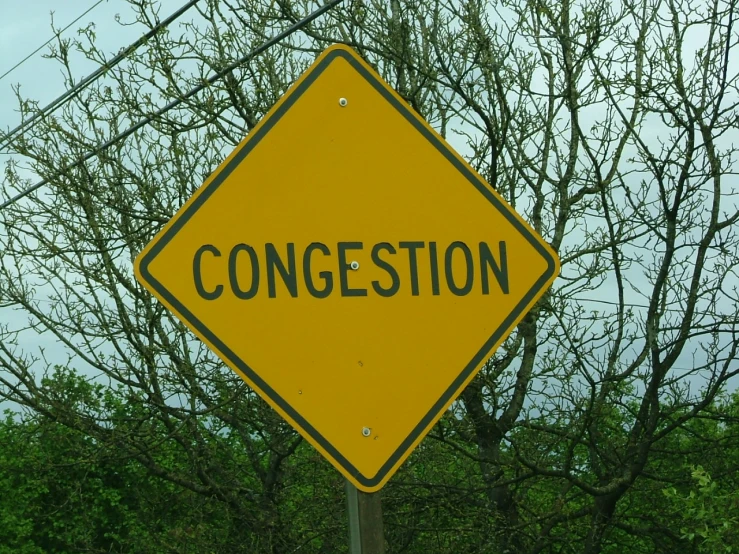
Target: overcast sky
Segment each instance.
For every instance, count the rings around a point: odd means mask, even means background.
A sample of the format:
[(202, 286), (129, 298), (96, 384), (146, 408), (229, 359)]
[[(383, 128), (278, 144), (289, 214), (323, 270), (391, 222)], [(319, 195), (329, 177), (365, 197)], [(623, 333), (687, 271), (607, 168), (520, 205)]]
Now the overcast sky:
[[(132, 7), (124, 0), (35, 0), (25, 2), (14, 0), (0, 0), (0, 77), (54, 36), (52, 22), (57, 30), (63, 29), (87, 11), (91, 10), (61, 34), (62, 38), (72, 38), (77, 35), (77, 30), (93, 22), (95, 26), (98, 47), (111, 57), (145, 33), (146, 29), (140, 25), (122, 26), (115, 21), (119, 13), (123, 22), (133, 21)], [(6, 132), (21, 123), (17, 100), (13, 88), (19, 86), (23, 97), (37, 101), (43, 107), (65, 92), (64, 79), (58, 61), (46, 59), (50, 46), (56, 43), (56, 39), (0, 79), (0, 130)], [(36, 353), (39, 347), (44, 348), (47, 359), (65, 362), (66, 352), (52, 336), (40, 336), (34, 333), (23, 333), (20, 347)], [(98, 65), (84, 59), (79, 53), (70, 57), (75, 78), (79, 81), (96, 69)], [(10, 323), (14, 326), (27, 320), (27, 316), (21, 312), (4, 309), (0, 311), (0, 323)], [(181, 6), (185, 0), (160, 0), (160, 19), (164, 19)], [(7, 158), (7, 154), (0, 154), (0, 166)], [(33, 182), (38, 179), (29, 171), (27, 175)], [(189, 18), (186, 14), (175, 26)]]
[[(123, 0), (104, 0), (98, 4), (98, 0), (33, 0), (25, 2), (14, 0), (0, 0), (0, 75), (4, 74), (54, 35), (51, 25), (53, 20), (56, 29), (63, 29), (86, 11), (93, 9), (63, 33), (62, 37), (70, 38), (76, 35), (78, 29), (94, 21), (96, 28), (98, 47), (112, 55), (138, 38), (145, 30), (143, 26), (135, 25), (125, 27), (116, 23), (115, 16), (120, 13), (123, 22), (132, 20), (132, 7)], [(20, 123), (16, 100), (11, 86), (20, 85), (24, 97), (36, 99), (44, 106), (66, 90), (58, 62), (42, 57), (50, 51), (48, 45), (0, 80), (0, 129), (6, 131)], [(97, 67), (78, 55), (72, 57), (74, 72), (80, 80)], [(183, 4), (185, 0), (160, 0), (160, 19), (164, 19)]]
[[(123, 0), (34, 0), (24, 2), (17, 0), (0, 0), (0, 77), (54, 35), (51, 25), (52, 17), (56, 29), (63, 29), (91, 7), (93, 9), (61, 34), (63, 38), (75, 37), (78, 29), (94, 21), (98, 47), (111, 56), (134, 41), (147, 30), (141, 25), (122, 26), (115, 21), (118, 13), (124, 21), (131, 21), (133, 17), (131, 6)], [(17, 102), (12, 87), (20, 85), (23, 97), (38, 101), (40, 106), (46, 105), (65, 91), (64, 80), (58, 62), (42, 57), (50, 50), (47, 45), (7, 75), (0, 78), (0, 130), (5, 131), (14, 128), (21, 122)], [(34, 350), (39, 346), (47, 347), (47, 355), (53, 357), (57, 352), (64, 360), (63, 351), (53, 339), (26, 334), (24, 347)], [(97, 68), (96, 64), (86, 61), (80, 54), (72, 55), (72, 70), (79, 81)], [(159, 0), (159, 18), (164, 19), (184, 4), (186, 0)], [(175, 29), (192, 18), (191, 13), (174, 23)], [(7, 323), (8, 311), (3, 310), (0, 315)], [(8, 156), (0, 154), (0, 166)], [(450, 141), (455, 147), (459, 146), (452, 136)], [(34, 182), (36, 177), (29, 173), (28, 177)]]

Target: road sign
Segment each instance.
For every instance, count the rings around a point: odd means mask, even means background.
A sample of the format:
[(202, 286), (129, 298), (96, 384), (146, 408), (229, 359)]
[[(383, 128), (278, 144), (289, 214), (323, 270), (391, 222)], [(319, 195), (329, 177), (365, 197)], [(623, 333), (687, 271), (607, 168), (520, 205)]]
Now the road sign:
[(138, 280), (249, 384), (359, 489), (370, 492), (381, 488), (495, 350), (551, 284), (559, 270), (559, 259), (543, 239), (421, 118), (351, 49), (336, 45), (325, 51), (143, 250), (134, 264)]

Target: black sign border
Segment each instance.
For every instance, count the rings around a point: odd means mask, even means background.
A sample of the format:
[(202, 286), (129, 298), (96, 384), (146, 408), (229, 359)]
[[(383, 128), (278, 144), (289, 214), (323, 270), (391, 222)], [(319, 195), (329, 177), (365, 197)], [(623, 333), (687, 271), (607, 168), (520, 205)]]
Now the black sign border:
[[(329, 52), (298, 85), (235, 155), (142, 258), (139, 267), (140, 273), (146, 282), (213, 345), (256, 386), (287, 414), (341, 466), (360, 483), (367, 488), (374, 488), (385, 478), (399, 460), (403, 458), (428, 425), (454, 397), (455, 391), (483, 364), (485, 356), (519, 316), (530, 302), (554, 275), (558, 263), (534, 234), (513, 215), (510, 208), (498, 199), (483, 182), (454, 155), (450, 148), (425, 126), (405, 103), (397, 99), (377, 75), (369, 70), (346, 49), (336, 48)], [(263, 379), (212, 332), (150, 273), (149, 266), (156, 257), (269, 131), (322, 73), (337, 59), (345, 60), (442, 154), (526, 239), (546, 261), (547, 269), (480, 349), (412, 431), (374, 476), (366, 477), (354, 466)]]

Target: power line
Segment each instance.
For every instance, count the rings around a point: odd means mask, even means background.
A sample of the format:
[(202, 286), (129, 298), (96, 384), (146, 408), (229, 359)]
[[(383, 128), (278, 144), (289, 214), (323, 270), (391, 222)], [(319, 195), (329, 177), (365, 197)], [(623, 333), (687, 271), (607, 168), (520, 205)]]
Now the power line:
[[(577, 302), (585, 302), (598, 303), (612, 306), (616, 307), (620, 307), (622, 305), (618, 302), (599, 299), (585, 298), (578, 297), (574, 297), (570, 300)], [(622, 307), (633, 308), (638, 308), (649, 309), (649, 305), (628, 303), (624, 302)], [(670, 311), (685, 311), (683, 310), (667, 310)]]
[(124, 139), (170, 110), (209, 86), (250, 59), (258, 55), (297, 31), (329, 10), (343, 2), (343, 0), (331, 0), (301, 20), (292, 25), (282, 32), (263, 43), (253, 50), (210, 77), (201, 84), (195, 87), (181, 97), (172, 101), (152, 114), (144, 118), (125, 131), (106, 141), (84, 156), (56, 173), (51, 178), (46, 178), (16, 195), (0, 205), (0, 209), (4, 209), (47, 184), (52, 180), (99, 154), (119, 141)]
[[(581, 303), (581, 302), (596, 303), (617, 307), (632, 308), (649, 309), (650, 305), (624, 302), (623, 305), (616, 301), (611, 301), (599, 299), (578, 297), (571, 297), (569, 301)], [(666, 307), (661, 311), (665, 312), (685, 314), (687, 309), (683, 308), (674, 308)], [(677, 303), (675, 300), (668, 305), (673, 305)]]
[(65, 101), (76, 96), (85, 88), (99, 77), (114, 67), (162, 29), (168, 26), (201, 0), (191, 0), (144, 34), (137, 40), (119, 52), (116, 56), (83, 79), (76, 85), (58, 97), (28, 119), (0, 138), (0, 149), (7, 147), (15, 136), (25, 130), (33, 123), (39, 119), (52, 113)]
[(0, 76), (0, 80), (1, 80), (28, 60), (55, 39), (99, 5), (105, 0), (98, 0), (97, 2), (65, 27), (58, 32), (35, 50)]

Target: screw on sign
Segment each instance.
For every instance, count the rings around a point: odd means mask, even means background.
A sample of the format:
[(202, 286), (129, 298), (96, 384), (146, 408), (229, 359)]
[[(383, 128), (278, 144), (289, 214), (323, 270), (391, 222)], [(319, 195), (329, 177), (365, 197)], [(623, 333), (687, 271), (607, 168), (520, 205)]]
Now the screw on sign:
[(351, 49), (338, 45), (325, 51), (153, 239), (135, 261), (137, 279), (234, 370), (361, 491), (375, 492), (389, 479), (498, 346), (551, 285), (559, 270), (558, 257), (541, 237)]

